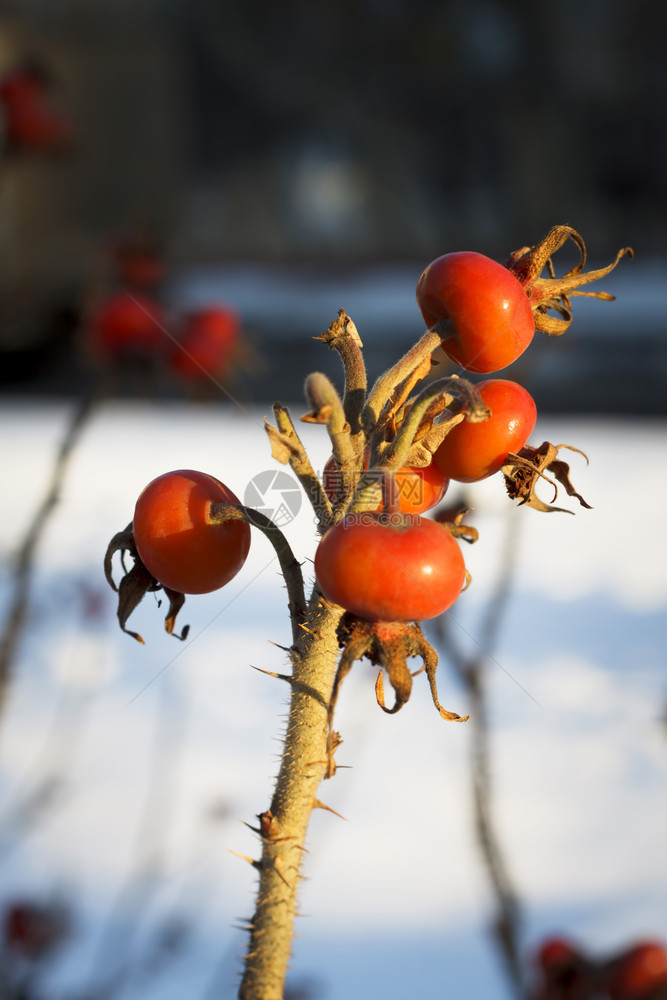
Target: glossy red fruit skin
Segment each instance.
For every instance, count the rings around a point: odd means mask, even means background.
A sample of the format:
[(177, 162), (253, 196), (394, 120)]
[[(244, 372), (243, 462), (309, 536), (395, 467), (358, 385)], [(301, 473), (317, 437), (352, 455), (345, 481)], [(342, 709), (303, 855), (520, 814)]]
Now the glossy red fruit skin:
[[(447, 491), (449, 480), (432, 461), (429, 466), (421, 468), (406, 466), (399, 470), (394, 477), (397, 490), (397, 498), (400, 511), (409, 514), (420, 514), (431, 509), (441, 501)], [(332, 504), (335, 502), (338, 489), (338, 472), (332, 455), (325, 464), (322, 475), (322, 482), (328, 498)], [(368, 469), (368, 454), (367, 452), (364, 470)], [(385, 505), (381, 502), (377, 510), (382, 511)]]
[(434, 454), (434, 461), (444, 476), (460, 482), (476, 482), (489, 477), (501, 468), (510, 452), (515, 453), (524, 446), (536, 423), (537, 411), (533, 398), (524, 387), (513, 381), (501, 379), (491, 379), (478, 383), (477, 387), (484, 402), (491, 410), (491, 415), (487, 420), (476, 423), (465, 420), (453, 427)]
[(442, 348), (449, 357), (466, 370), (478, 373), (491, 373), (504, 368), (516, 360), (526, 349), (532, 340), (535, 330), (530, 300), (520, 282), (506, 267), (483, 255), (472, 251), (462, 251), (444, 255), (431, 262), (422, 273), (417, 284), (417, 303), (429, 329), (442, 324)]
[(212, 523), (210, 519), (211, 503), (239, 504), (239, 500), (229, 488), (210, 475), (192, 470), (177, 470), (158, 477), (144, 489), (137, 500), (133, 523), (134, 540), (141, 560), (152, 575), (167, 588), (186, 594), (200, 594), (215, 591), (230, 581), (241, 569), (246, 559), (250, 544), (250, 528), (245, 522), (235, 521)]
[(148, 356), (162, 353), (169, 342), (165, 332), (165, 319), (161, 306), (151, 297), (141, 293), (119, 292), (111, 295), (98, 305), (92, 316), (89, 329), (91, 346), (94, 352), (106, 358), (114, 358), (130, 354)]
[(615, 969), (609, 983), (609, 996), (615, 1000), (649, 1000), (652, 991), (660, 987), (667, 986), (667, 950), (662, 944), (652, 941), (644, 941), (636, 944), (621, 956), (615, 964)]
[(459, 546), (447, 529), (433, 521), (418, 516), (388, 515), (377, 512), (368, 512), (361, 514), (350, 514), (327, 531), (320, 542), (315, 557), (315, 571), (318, 584), (325, 597), (361, 618), (372, 622), (417, 621), (435, 617), (449, 608), (459, 596), (465, 582), (465, 565)]
[(209, 375), (218, 376), (223, 375), (231, 362), (240, 337), (240, 321), (238, 315), (234, 310), (224, 307), (209, 307), (194, 312), (188, 317), (183, 334), (171, 357), (171, 369), (182, 377), (189, 380), (199, 380)]

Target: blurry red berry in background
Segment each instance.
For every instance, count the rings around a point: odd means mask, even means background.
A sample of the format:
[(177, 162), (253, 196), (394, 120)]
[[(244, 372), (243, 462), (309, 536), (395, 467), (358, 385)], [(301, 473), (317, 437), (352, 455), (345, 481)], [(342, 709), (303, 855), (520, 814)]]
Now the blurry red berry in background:
[(164, 278), (166, 268), (163, 260), (159, 257), (136, 253), (122, 255), (119, 261), (119, 274), (125, 283), (141, 287), (153, 287), (161, 283)]
[(6, 108), (10, 108), (37, 102), (41, 99), (44, 93), (44, 85), (38, 74), (26, 69), (16, 69), (6, 74), (0, 81), (0, 99)]
[(553, 937), (545, 940), (540, 947), (536, 955), (536, 960), (541, 969), (546, 972), (561, 967), (566, 963), (570, 963), (574, 960), (578, 960), (580, 956), (579, 950), (568, 939), (557, 937)]
[(131, 356), (148, 357), (164, 353), (170, 341), (164, 331), (165, 321), (161, 305), (145, 294), (124, 292), (113, 293), (98, 304), (91, 317), (88, 333), (91, 350), (101, 356), (110, 359)]
[(656, 941), (643, 941), (637, 943), (610, 963), (610, 971), (608, 979), (609, 996), (614, 1000), (651, 1000), (654, 991), (661, 987), (667, 987), (667, 948)]
[(172, 370), (179, 376), (189, 380), (201, 380), (211, 376), (218, 378), (224, 376), (232, 362), (239, 342), (241, 329), (239, 316), (234, 310), (226, 306), (212, 306), (195, 311), (187, 317), (178, 345), (174, 347), (170, 361)]
[(50, 106), (48, 93), (42, 73), (27, 68), (14, 70), (6, 75), (0, 84), (0, 99), (4, 113), (6, 140), (8, 148), (38, 151), (60, 150), (69, 146), (72, 140), (72, 126), (67, 118)]
[(147, 289), (154, 288), (163, 282), (166, 272), (166, 262), (158, 247), (148, 240), (125, 238), (114, 241), (111, 247), (111, 251), (117, 271), (117, 276), (121, 283), (138, 288)]
[(539, 971), (539, 979), (538, 988), (535, 995), (541, 1000), (589, 1000), (595, 993), (595, 973), (593, 965), (585, 955), (568, 939), (555, 936), (545, 940), (539, 948), (535, 956), (535, 961)]
[(26, 958), (35, 960), (42, 957), (54, 949), (66, 936), (69, 930), (67, 915), (61, 908), (32, 902), (19, 900), (9, 903), (3, 917), (3, 940), (7, 949)]

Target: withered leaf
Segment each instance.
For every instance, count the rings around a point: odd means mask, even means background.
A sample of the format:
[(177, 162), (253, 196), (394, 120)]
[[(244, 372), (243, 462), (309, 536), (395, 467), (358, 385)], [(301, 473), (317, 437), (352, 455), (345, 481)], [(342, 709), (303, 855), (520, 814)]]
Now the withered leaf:
[(472, 526), (463, 523), (463, 519), (472, 509), (468, 507), (464, 507), (460, 509), (454, 514), (445, 507), (436, 512), (435, 516), (435, 520), (442, 524), (455, 538), (463, 540), (471, 544), (477, 541), (479, 537), (478, 530)]

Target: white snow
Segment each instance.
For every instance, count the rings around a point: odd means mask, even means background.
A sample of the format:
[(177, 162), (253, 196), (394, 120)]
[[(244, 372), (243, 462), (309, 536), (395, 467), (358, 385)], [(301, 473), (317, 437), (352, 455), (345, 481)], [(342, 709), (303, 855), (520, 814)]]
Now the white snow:
[[(251, 666), (280, 672), (286, 659), (275, 643), (290, 643), (284, 596), (272, 548), (256, 533), (245, 569), (218, 594), (188, 599), (179, 619), (192, 629), (182, 644), (162, 631), (163, 611), (149, 595), (129, 622), (147, 640), (144, 647), (120, 632), (100, 564), (109, 538), (131, 520), (135, 498), (150, 479), (168, 469), (197, 468), (219, 477), (241, 497), (252, 476), (274, 467), (262, 423), (272, 408), (114, 402), (102, 407), (85, 430), (40, 549), (31, 594), (31, 623), (21, 645), (8, 713), (0, 733), (0, 815), (6, 817), (38, 780), (64, 769), (63, 796), (10, 845), (2, 872), (2, 897), (61, 888), (84, 910), (80, 935), (56, 972), (61, 983), (77, 982), (96, 927), (148, 848), (156, 848), (160, 879), (148, 902), (145, 929), (174, 908), (193, 918), (196, 938), (171, 975), (128, 996), (191, 996), (221, 962), (230, 997), (243, 942), (231, 924), (252, 911), (253, 870), (229, 852), (257, 853), (256, 837), (236, 819), (250, 822), (269, 804), (288, 692)], [(642, 934), (666, 937), (667, 749), (660, 721), (667, 699), (664, 651), (667, 639), (664, 492), (667, 482), (667, 436), (664, 422), (620, 420), (540, 420), (533, 441), (569, 442), (588, 453), (590, 465), (574, 452), (570, 460), (574, 485), (595, 509), (587, 511), (562, 493), (560, 499), (576, 516), (513, 508), (496, 476), (470, 494), (481, 541), (464, 551), (474, 582), (451, 612), (459, 643), (476, 652), (483, 608), (496, 583), (506, 525), (515, 524), (517, 553), (512, 594), (498, 643), (487, 660), (493, 748), (494, 807), (513, 876), (527, 908), (526, 944), (557, 928), (594, 947), (609, 950)], [(452, 976), (457, 996), (505, 995), (491, 947), (480, 946), (493, 906), (472, 830), (467, 768), (469, 729), (439, 720), (423, 676), (416, 678), (411, 701), (395, 718), (375, 706), (373, 669), (358, 663), (342, 689), (336, 720), (345, 740), (337, 759), (348, 766), (322, 788), (322, 798), (347, 821), (317, 812), (310, 833), (294, 972), (323, 980), (328, 1000), (361, 999), (371, 971), (376, 995), (405, 997), (403, 971), (409, 968), (414, 997), (428, 994), (437, 978)], [(71, 408), (64, 404), (30, 402), (1, 404), (0, 463), (4, 473), (0, 550), (5, 560), (16, 550), (47, 477)], [(285, 530), (310, 579), (315, 543), (312, 514), (306, 504)], [(466, 696), (445, 663), (438, 669), (441, 702), (462, 713)], [(317, 469), (329, 454), (323, 428), (299, 425)], [(10, 577), (5, 565), (0, 593), (6, 608)]]

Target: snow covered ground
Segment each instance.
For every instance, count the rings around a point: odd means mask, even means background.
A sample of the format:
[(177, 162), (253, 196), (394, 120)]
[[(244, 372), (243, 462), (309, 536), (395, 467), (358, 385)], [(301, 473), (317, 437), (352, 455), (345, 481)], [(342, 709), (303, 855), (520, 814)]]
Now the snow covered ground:
[[(233, 997), (244, 937), (233, 925), (252, 912), (254, 872), (229, 851), (253, 855), (258, 847), (247, 827), (268, 804), (283, 725), (286, 691), (250, 666), (282, 671), (288, 630), (284, 593), (271, 547), (257, 533), (243, 572), (220, 593), (188, 599), (180, 620), (192, 629), (182, 644), (162, 631), (163, 612), (149, 596), (129, 623), (146, 638), (144, 647), (120, 632), (101, 566), (108, 539), (131, 520), (135, 497), (149, 480), (168, 469), (195, 467), (223, 479), (241, 498), (252, 477), (273, 467), (263, 426), (271, 405), (243, 408), (114, 402), (102, 407), (85, 430), (39, 552), (31, 594), (31, 619), (19, 651), (8, 713), (0, 734), (0, 902), (18, 894), (61, 893), (81, 909), (74, 936), (52, 973), (59, 987), (82, 983), (102, 955), (137, 956), (162, 919), (176, 914), (192, 929), (185, 948), (163, 974), (127, 989), (124, 998)], [(667, 615), (666, 523), (667, 439), (664, 421), (539, 420), (532, 441), (568, 442), (587, 452), (591, 464), (572, 454), (572, 479), (594, 510), (560, 497), (576, 516), (513, 509), (497, 476), (478, 486), (471, 495), (480, 542), (464, 552), (474, 582), (450, 613), (461, 644), (475, 651), (483, 609), (498, 576), (505, 533), (512, 524), (518, 557), (512, 594), (498, 645), (488, 661), (496, 816), (512, 874), (526, 909), (525, 944), (528, 951), (547, 932), (566, 931), (594, 950), (610, 950), (643, 935), (667, 938), (667, 744), (665, 738)], [(375, 706), (374, 671), (360, 663), (343, 687), (336, 720), (345, 740), (337, 759), (347, 767), (323, 787), (322, 797), (347, 820), (318, 811), (312, 821), (294, 958), (293, 980), (310, 980), (325, 1000), (359, 1000), (372, 994), (391, 1000), (430, 996), (448, 979), (450, 997), (504, 999), (508, 994), (487, 932), (493, 904), (472, 831), (468, 773), (468, 729), (439, 720), (423, 677), (417, 678), (410, 703), (394, 718)], [(34, 510), (71, 410), (65, 403), (0, 403), (0, 466), (4, 469), (0, 545), (3, 607), (8, 603), (9, 561)], [(51, 806), (11, 833), (18, 801), (46, 778), (62, 774), (65, 784)], [(285, 531), (300, 558), (311, 559), (315, 548), (312, 517), (305, 504)], [(438, 671), (441, 702), (463, 713), (466, 697), (444, 661)], [(316, 468), (329, 453), (323, 429), (301, 425)]]

